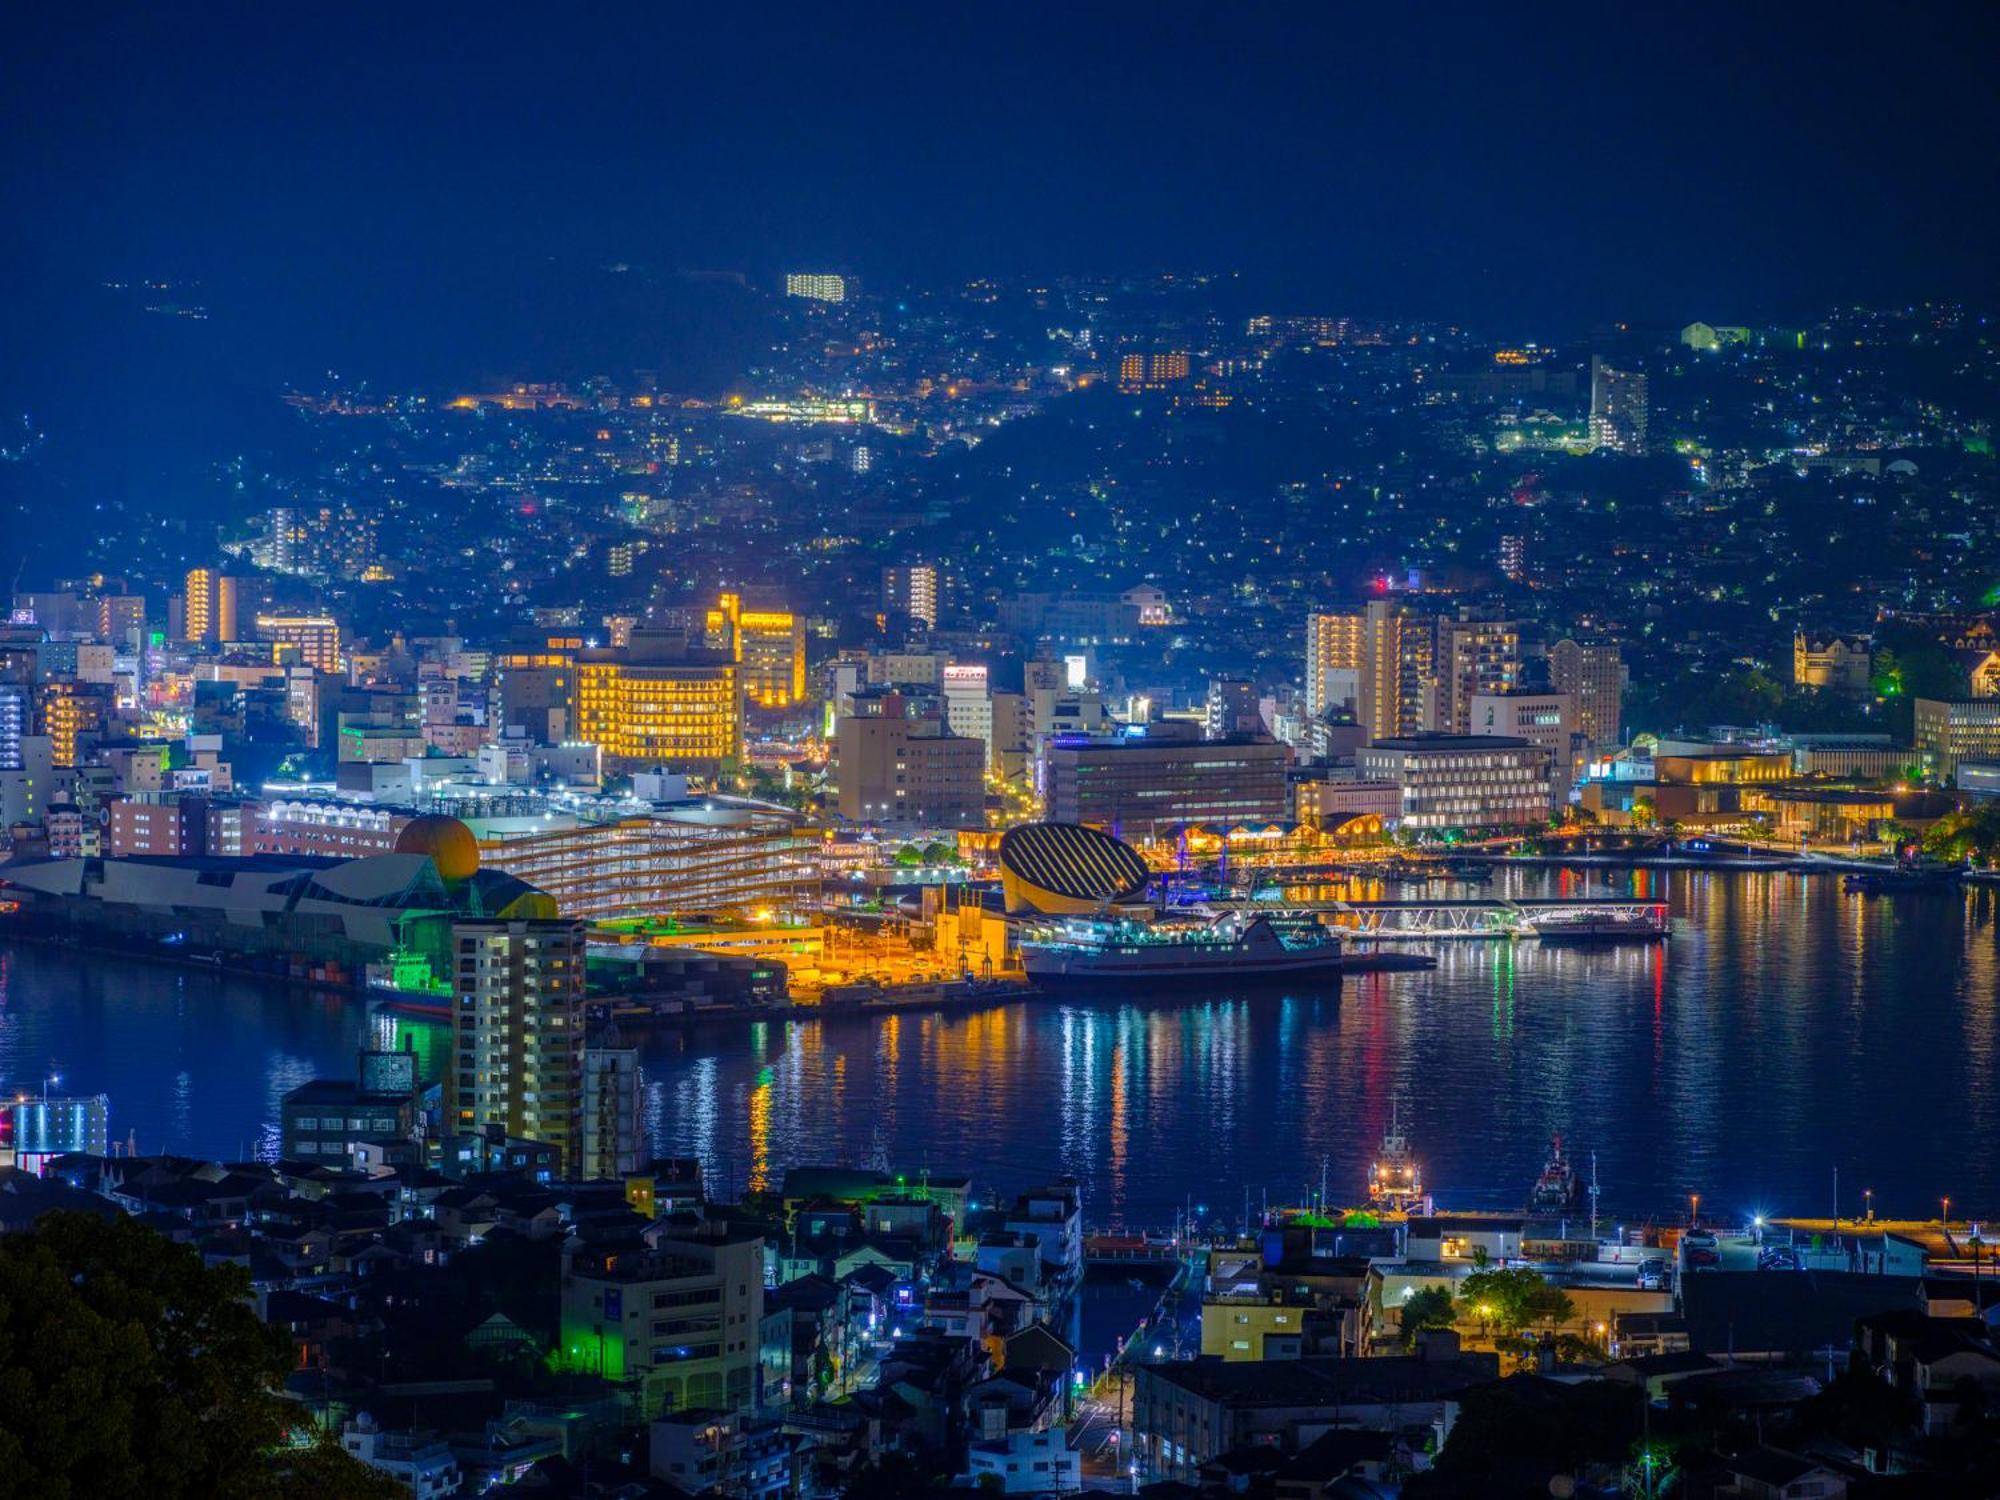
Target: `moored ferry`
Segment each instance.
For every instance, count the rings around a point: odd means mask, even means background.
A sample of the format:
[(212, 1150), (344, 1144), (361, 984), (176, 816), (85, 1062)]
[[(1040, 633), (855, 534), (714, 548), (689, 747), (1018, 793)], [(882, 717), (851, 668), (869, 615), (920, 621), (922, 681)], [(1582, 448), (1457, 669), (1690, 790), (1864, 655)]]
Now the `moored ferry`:
[(1200, 983), (1259, 983), (1338, 972), (1342, 951), (1338, 936), (1312, 924), (1281, 929), (1265, 916), (1232, 912), (1200, 921), (1144, 921), (1121, 917), (1075, 918), (1037, 924), (1020, 939), (1021, 960), (1030, 978), (1044, 984), (1072, 984), (1138, 980), (1153, 984)]

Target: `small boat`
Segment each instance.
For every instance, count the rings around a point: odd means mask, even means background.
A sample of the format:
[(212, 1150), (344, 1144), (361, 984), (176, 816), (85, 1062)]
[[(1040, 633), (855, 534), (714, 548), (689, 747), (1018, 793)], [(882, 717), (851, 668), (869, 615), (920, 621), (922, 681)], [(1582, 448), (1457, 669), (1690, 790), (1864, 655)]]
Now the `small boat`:
[(1668, 918), (1665, 906), (1650, 906), (1553, 912), (1531, 918), (1527, 928), (1543, 943), (1600, 943), (1626, 941), (1653, 941), (1669, 936)]
[(1541, 1172), (1532, 1187), (1528, 1203), (1529, 1212), (1537, 1214), (1554, 1214), (1570, 1212), (1578, 1206), (1581, 1196), (1581, 1185), (1573, 1165), (1565, 1155), (1562, 1135), (1558, 1132), (1552, 1136), (1550, 1154)]
[(1869, 896), (1938, 891), (1954, 887), (1962, 880), (1963, 870), (1956, 866), (1927, 866), (1905, 865), (1891, 869), (1851, 873), (1844, 878), (1843, 887), (1846, 892)]

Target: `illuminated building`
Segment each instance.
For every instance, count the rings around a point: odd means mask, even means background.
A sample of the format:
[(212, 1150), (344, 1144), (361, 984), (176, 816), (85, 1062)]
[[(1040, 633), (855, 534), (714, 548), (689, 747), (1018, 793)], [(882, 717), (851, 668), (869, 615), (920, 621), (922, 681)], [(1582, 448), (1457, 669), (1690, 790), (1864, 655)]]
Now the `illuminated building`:
[(1296, 821), (1343, 834), (1379, 833), (1386, 824), (1393, 823), (1400, 811), (1401, 793), (1399, 783), (1345, 780), (1304, 780), (1294, 784)]
[(1624, 672), (1619, 645), (1610, 641), (1580, 641), (1564, 637), (1549, 648), (1550, 679), (1553, 691), (1570, 695), (1576, 703), (1576, 728), (1596, 747), (1619, 743)]
[(1525, 538), (1518, 534), (1505, 534), (1499, 538), (1497, 560), (1502, 575), (1511, 581), (1518, 582), (1524, 578), (1526, 566)]
[(918, 563), (885, 567), (883, 571), (883, 605), (886, 610), (905, 615), (933, 630), (937, 625), (939, 616), (940, 576), (936, 564)]
[(108, 1153), (108, 1096), (103, 1094), (74, 1097), (54, 1097), (40, 1094), (25, 1096), (0, 1105), (0, 1149), (12, 1153), (12, 1165), (35, 1174), (48, 1158), (77, 1152), (102, 1157)]
[(2000, 698), (1945, 700), (1918, 698), (1914, 704), (1914, 741), (1926, 773), (1942, 784), (1951, 785), (1960, 760), (1985, 761), (2000, 759)]
[(1551, 769), (1550, 788), (1552, 805), (1560, 809), (1584, 767), (1586, 740), (1577, 729), (1575, 699), (1569, 693), (1508, 692), (1475, 694), (1469, 702), (1468, 734), (1520, 738), (1549, 752)]
[(1058, 736), (1042, 754), (1048, 815), (1052, 821), (1088, 824), (1134, 840), (1158, 837), (1184, 824), (1211, 824), (1226, 827), (1286, 820), (1291, 805), (1285, 777), (1291, 761), (1290, 746), (1242, 737), (1215, 741), (1167, 739), (1157, 735), (1166, 726), (1151, 726), (1144, 737), (1076, 741)]
[(1127, 394), (1168, 390), (1185, 383), (1190, 375), (1190, 357), (1184, 350), (1142, 353), (1127, 353), (1120, 359), (1118, 384), (1119, 390)]
[(981, 741), (948, 733), (937, 720), (904, 717), (900, 701), (891, 715), (845, 716), (838, 720), (836, 740), (838, 803), (841, 816), (852, 822), (909, 826), (984, 827), (984, 773), (987, 746)]
[(640, 1171), (644, 1152), (643, 1076), (637, 1048), (587, 1046), (583, 1051), (580, 1179), (587, 1181), (618, 1179)]
[(507, 390), (456, 396), (447, 405), (452, 410), (474, 410), (483, 405), (492, 405), (508, 411), (525, 411), (582, 410), (587, 402), (556, 383), (517, 382)]
[(1752, 341), (1751, 329), (1742, 326), (1712, 325), (1698, 321), (1685, 326), (1680, 333), (1680, 342), (1692, 350), (1711, 351), (1732, 345), (1747, 345)]
[(561, 1320), (557, 1364), (636, 1391), (639, 1414), (649, 1419), (668, 1411), (744, 1411), (755, 1403), (764, 1299), (764, 1246), (762, 1237), (715, 1222), (695, 1225), (646, 1249), (572, 1239), (564, 1247)]
[(1835, 636), (1822, 642), (1813, 642), (1802, 632), (1795, 632), (1793, 647), (1793, 680), (1795, 684), (1830, 691), (1840, 696), (1860, 700), (1868, 697), (1871, 687), (1872, 658), (1869, 642), (1864, 638)]
[(742, 700), (738, 665), (732, 661), (634, 661), (619, 653), (605, 653), (577, 661), (574, 670), (574, 738), (599, 746), (608, 765), (625, 770), (663, 765), (679, 770), (711, 774), (741, 754)]
[(1095, 915), (1109, 906), (1141, 900), (1151, 873), (1142, 856), (1129, 845), (1094, 828), (1066, 823), (1033, 823), (1009, 829), (1000, 838), (998, 853), (1005, 909), (1012, 914), (1033, 912), (1050, 915)]
[(942, 682), (946, 723), (952, 734), (978, 740), (984, 746), (987, 765), (992, 765), (994, 736), (994, 701), (989, 689), (989, 674), (986, 666), (953, 664), (943, 667)]
[(1357, 721), (1371, 740), (1421, 732), (1434, 727), (1441, 709), (1435, 666), (1435, 634), (1429, 622), (1412, 616), (1398, 602), (1372, 599), (1359, 614), (1315, 614), (1308, 617), (1306, 697), (1309, 712), (1315, 717), (1350, 701)]
[(356, 1144), (405, 1141), (417, 1133), (421, 1096), (417, 1054), (412, 1051), (362, 1051), (354, 1079), (314, 1079), (285, 1094), (280, 1101), (280, 1155), (285, 1160), (327, 1160), (329, 1165), (345, 1167)]
[(1645, 456), (1649, 419), (1649, 378), (1642, 372), (1619, 370), (1605, 363), (1600, 356), (1592, 356), (1590, 435), (1593, 447), (1631, 456)]
[(833, 304), (842, 304), (847, 300), (848, 292), (847, 280), (843, 275), (831, 273), (791, 272), (785, 277), (785, 290), (788, 297)]
[(195, 855), (176, 858), (79, 858), (10, 863), (7, 870), (8, 896), (24, 903), (10, 918), (73, 941), (171, 944), (268, 973), (335, 984), (362, 984), (368, 967), (399, 951), (421, 955), (438, 972), (450, 972), (451, 924), (469, 917), (553, 917), (550, 898), (502, 872), (476, 869), (471, 870), (434, 857), (425, 840), (413, 838), (389, 854), (333, 862), (308, 857)]
[(1402, 801), (1395, 821), (1400, 828), (1440, 830), (1459, 828), (1529, 827), (1547, 822), (1550, 812), (1549, 751), (1512, 736), (1419, 735), (1393, 738), (1364, 747), (1356, 753), (1356, 773), (1362, 780), (1397, 782)]
[(854, 425), (872, 423), (875, 419), (874, 401), (861, 398), (772, 398), (734, 402), (725, 409), (728, 415), (779, 423)]
[(1776, 784), (1790, 780), (1794, 773), (1791, 753), (1784, 751), (1763, 751), (1722, 747), (1670, 754), (1655, 754), (1652, 764), (1659, 784), (1699, 786)]
[(452, 924), (454, 1058), (445, 1080), (446, 1129), (465, 1137), (496, 1126), (508, 1136), (541, 1142), (561, 1151), (566, 1169), (575, 1167), (581, 1151), (584, 947), (584, 924), (565, 920), (465, 920)]
[(1331, 708), (1358, 703), (1363, 634), (1363, 617), (1349, 614), (1313, 613), (1307, 617), (1305, 700), (1308, 715), (1317, 718)]
[(43, 729), (51, 742), (53, 766), (74, 768), (79, 762), (79, 750), (85, 738), (101, 731), (107, 722), (107, 699), (96, 691), (87, 691), (74, 681), (52, 680), (42, 686)]
[(272, 661), (282, 664), (294, 659), (326, 674), (338, 674), (341, 670), (340, 630), (337, 621), (327, 616), (283, 615), (260, 615), (256, 622), (259, 638), (272, 643)]
[(183, 637), (192, 642), (223, 642), (237, 639), (237, 580), (208, 568), (195, 568), (186, 574), (184, 588)]
[(262, 806), (251, 827), (251, 852), (260, 855), (320, 855), (345, 858), (392, 852), (404, 828), (415, 819), (411, 811), (370, 803), (300, 798), (274, 800)]
[(1243, 734), (1259, 734), (1263, 729), (1259, 695), (1255, 682), (1239, 678), (1214, 678), (1209, 681), (1204, 706), (1203, 732), (1206, 739), (1220, 740)]
[(817, 895), (817, 875), (809, 852), (784, 817), (733, 812), (692, 814), (685, 818), (646, 815), (599, 823), (536, 817), (473, 819), (484, 867), (505, 871), (551, 895), (565, 917), (598, 919), (659, 916), (700, 912), (796, 911), (808, 907)]
[(760, 708), (784, 709), (804, 701), (806, 686), (804, 619), (788, 609), (747, 609), (740, 595), (727, 591), (720, 595), (718, 605), (707, 612), (705, 619), (709, 648), (728, 651), (740, 666), (744, 697)]
[(1459, 735), (1472, 732), (1472, 700), (1479, 695), (1500, 695), (1514, 690), (1520, 675), (1520, 638), (1517, 624), (1513, 621), (1471, 619), (1462, 617), (1440, 621), (1437, 659), (1443, 680), (1442, 726)]
[[(553, 636), (538, 646), (504, 652), (495, 658), (494, 669), (498, 681), (503, 728), (522, 731), (535, 743), (556, 743), (572, 737), (577, 657), (584, 645), (581, 637)], [(613, 641), (621, 650), (630, 643), (629, 629), (624, 642)]]
[(134, 792), (109, 803), (107, 851), (112, 857), (197, 855), (211, 851), (209, 841), (211, 805), (207, 798), (174, 792)]
[(24, 768), (22, 741), (31, 724), (31, 694), (26, 684), (0, 681), (0, 771), (18, 771)]

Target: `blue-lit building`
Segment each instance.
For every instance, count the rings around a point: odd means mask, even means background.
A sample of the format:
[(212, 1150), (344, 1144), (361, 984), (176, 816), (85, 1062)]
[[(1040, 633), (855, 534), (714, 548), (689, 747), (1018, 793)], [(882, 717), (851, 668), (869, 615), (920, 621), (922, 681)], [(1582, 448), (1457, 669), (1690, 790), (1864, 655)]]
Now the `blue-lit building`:
[(22, 1096), (0, 1107), (0, 1148), (13, 1152), (15, 1164), (26, 1170), (38, 1170), (43, 1159), (68, 1153), (83, 1153), (95, 1156), (108, 1155), (108, 1095), (100, 1094), (74, 1097)]

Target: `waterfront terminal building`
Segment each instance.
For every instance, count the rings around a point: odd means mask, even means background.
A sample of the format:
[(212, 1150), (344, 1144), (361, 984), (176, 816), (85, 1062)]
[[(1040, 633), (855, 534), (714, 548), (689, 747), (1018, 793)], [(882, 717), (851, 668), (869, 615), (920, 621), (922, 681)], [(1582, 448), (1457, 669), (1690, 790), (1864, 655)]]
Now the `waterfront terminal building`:
[(344, 860), (310, 856), (71, 858), (18, 862), (0, 866), (0, 930), (15, 924), (31, 934), (87, 945), (118, 945), (329, 984), (362, 984), (369, 965), (399, 954), (423, 958), (438, 975), (452, 971), (452, 924), (478, 918), (554, 918), (554, 899), (516, 876), (480, 868), (477, 843), (456, 818), (420, 818), (401, 832), (395, 852)]

